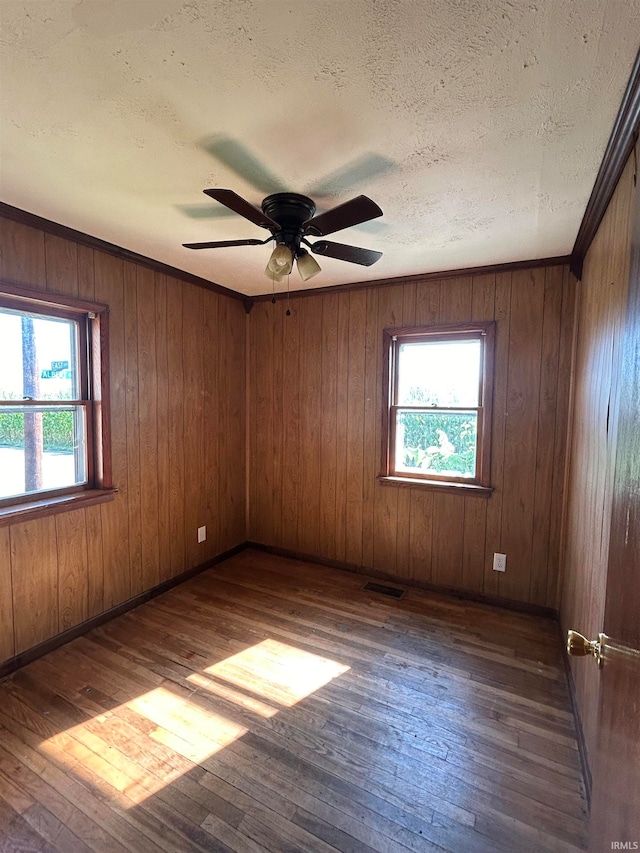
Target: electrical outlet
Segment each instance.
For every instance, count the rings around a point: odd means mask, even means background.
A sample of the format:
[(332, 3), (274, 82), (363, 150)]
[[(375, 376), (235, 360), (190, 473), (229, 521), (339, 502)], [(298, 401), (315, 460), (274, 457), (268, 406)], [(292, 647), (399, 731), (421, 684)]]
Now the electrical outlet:
[(493, 568), (494, 571), (502, 572), (506, 572), (506, 554), (494, 553)]
[(202, 526), (198, 528), (197, 533), (197, 539), (198, 543), (201, 543), (205, 541), (207, 537), (206, 530), (206, 526)]

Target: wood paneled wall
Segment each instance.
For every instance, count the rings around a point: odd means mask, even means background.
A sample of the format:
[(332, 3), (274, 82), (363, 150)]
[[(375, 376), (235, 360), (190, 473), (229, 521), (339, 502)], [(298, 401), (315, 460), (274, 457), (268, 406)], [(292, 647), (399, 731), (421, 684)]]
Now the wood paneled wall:
[[(627, 165), (603, 220), (585, 259), (583, 277), (578, 289), (578, 331), (574, 376), (570, 471), (565, 528), (564, 576), (561, 602), (561, 619), (564, 630), (571, 628), (595, 638), (603, 627), (619, 389), (618, 381), (629, 277), (634, 162), (632, 157)], [(574, 659), (572, 666), (577, 701), (588, 753), (593, 754), (597, 721), (599, 673), (595, 666)]]
[[(249, 540), (366, 568), (396, 576), (533, 604), (556, 607), (575, 280), (566, 267), (554, 266), (487, 275), (408, 282), (291, 299), (291, 317), (285, 317), (286, 301), (256, 303), (250, 315), (250, 419)], [(497, 321), (491, 472), (494, 491), (490, 499), (381, 485), (377, 481), (380, 463), (382, 386), (382, 329), (387, 326), (491, 320)], [(503, 575), (492, 571), (493, 552), (507, 554), (507, 571)]]
[[(245, 310), (241, 302), (10, 220), (0, 219), (1, 276), (14, 283), (82, 297), (110, 305), (110, 361), (113, 482), (120, 491), (113, 502), (0, 528), (0, 663), (238, 544), (245, 540)], [(207, 541), (197, 545), (197, 526), (207, 525)]]

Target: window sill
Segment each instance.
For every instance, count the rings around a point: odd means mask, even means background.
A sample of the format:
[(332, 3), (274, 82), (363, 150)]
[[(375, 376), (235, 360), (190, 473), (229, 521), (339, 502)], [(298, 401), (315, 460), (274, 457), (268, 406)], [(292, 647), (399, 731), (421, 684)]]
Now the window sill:
[(490, 498), (494, 488), (470, 483), (460, 483), (446, 482), (401, 476), (384, 476), (382, 475), (378, 477), (378, 482), (383, 485), (405, 488), (415, 488), (452, 494)]
[(113, 500), (118, 490), (113, 489), (95, 489), (87, 490), (77, 493), (45, 498), (38, 500), (25, 501), (0, 508), (0, 527), (7, 525), (31, 520), (50, 515), (82, 508)]

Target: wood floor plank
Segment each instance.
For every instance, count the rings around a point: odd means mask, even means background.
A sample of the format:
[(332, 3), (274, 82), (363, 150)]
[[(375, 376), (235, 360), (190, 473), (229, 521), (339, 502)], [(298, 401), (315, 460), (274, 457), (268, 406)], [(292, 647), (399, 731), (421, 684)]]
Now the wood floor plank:
[(231, 851), (401, 853), (408, 850), (430, 853), (576, 853), (586, 847), (586, 806), (566, 682), (555, 627), (549, 620), (410, 589), (399, 602), (364, 590), (365, 577), (247, 550), (232, 559), (30, 664), (0, 684), (0, 845), (40, 851)]
[(0, 798), (0, 849), (5, 853), (63, 853), (62, 848), (55, 847), (49, 843), (38, 833), (31, 828), (24, 816), (17, 813), (5, 802)]

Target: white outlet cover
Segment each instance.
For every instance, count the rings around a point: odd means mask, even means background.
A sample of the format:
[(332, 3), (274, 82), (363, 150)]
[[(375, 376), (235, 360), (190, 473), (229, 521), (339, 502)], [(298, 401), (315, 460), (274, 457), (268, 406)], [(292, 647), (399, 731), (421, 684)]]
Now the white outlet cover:
[(493, 568), (494, 571), (502, 572), (506, 572), (506, 555), (499, 553), (494, 553)]
[(198, 543), (201, 543), (205, 541), (207, 537), (206, 532), (206, 526), (202, 526), (198, 528), (197, 533), (197, 539)]

